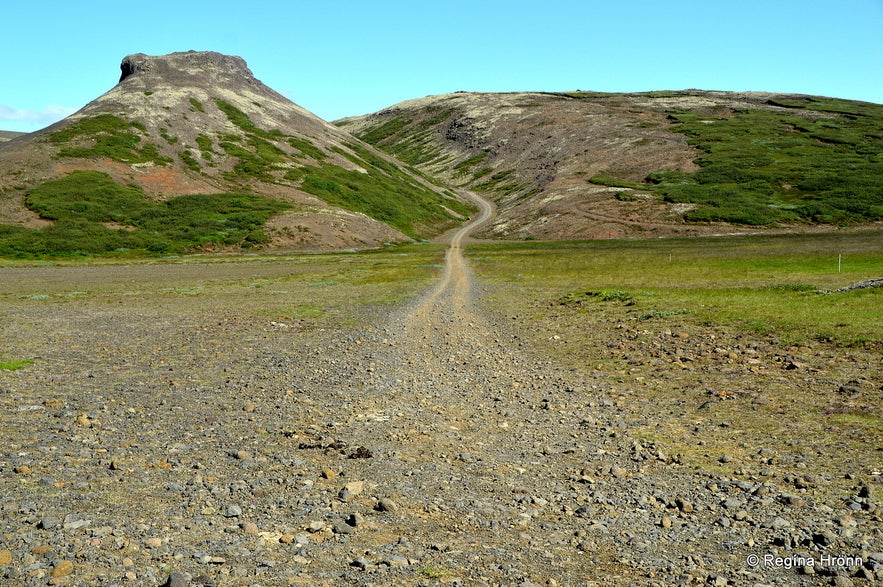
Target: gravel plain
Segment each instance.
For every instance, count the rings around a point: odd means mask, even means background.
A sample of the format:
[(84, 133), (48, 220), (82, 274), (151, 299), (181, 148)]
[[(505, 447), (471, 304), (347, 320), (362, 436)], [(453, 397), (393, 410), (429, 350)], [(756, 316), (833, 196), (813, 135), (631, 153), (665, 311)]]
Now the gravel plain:
[[(306, 322), (262, 320), (219, 298), (186, 292), (213, 269), (143, 264), (136, 278), (166, 280), (176, 291), (147, 303), (78, 303), (75, 291), (49, 305), (29, 294), (12, 296), (31, 280), (49, 292), (58, 268), (0, 268), (7, 303), (2, 310), (3, 351), (36, 361), (21, 370), (0, 372), (2, 454), (0, 462), (0, 580), (3, 585), (151, 586), (402, 585), (871, 585), (883, 580), (883, 539), (878, 481), (856, 477), (844, 499), (823, 503), (804, 489), (825, 482), (825, 471), (796, 468), (786, 484), (774, 476), (697, 472), (641, 434), (646, 406), (636, 405), (610, 376), (561, 368), (542, 356), (502, 320), (483, 309), (481, 292), (458, 248), (464, 232), (455, 238), (439, 283), (409, 304), (374, 308), (357, 323), (332, 329), (310, 328)], [(114, 268), (70, 268), (81, 280), (122, 279)], [(254, 265), (225, 264), (223, 271), (254, 273)], [(757, 455), (761, 465), (778, 455)]]

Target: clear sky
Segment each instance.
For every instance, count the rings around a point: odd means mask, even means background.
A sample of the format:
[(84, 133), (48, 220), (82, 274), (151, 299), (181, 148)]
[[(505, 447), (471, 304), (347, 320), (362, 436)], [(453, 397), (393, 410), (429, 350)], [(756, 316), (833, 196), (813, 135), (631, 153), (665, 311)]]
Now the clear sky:
[(602, 0), (482, 0), (431, 2), (416, 0), (253, 0), (245, 2), (183, 0), (134, 3), (100, 0), (86, 2), (2, 0), (0, 15), (0, 130), (34, 131), (73, 112), (116, 85), (121, 58), (130, 53), (163, 54), (176, 51), (211, 50), (243, 57), (258, 79), (327, 120), (373, 112), (410, 98), (456, 91), (638, 91), (693, 88), (713, 90), (797, 92), (883, 103), (883, 0)]

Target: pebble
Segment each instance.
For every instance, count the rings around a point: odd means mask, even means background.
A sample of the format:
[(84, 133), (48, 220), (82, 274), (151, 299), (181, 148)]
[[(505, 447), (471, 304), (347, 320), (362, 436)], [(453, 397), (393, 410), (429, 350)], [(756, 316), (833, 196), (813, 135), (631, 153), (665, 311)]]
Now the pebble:
[(0, 550), (0, 566), (6, 566), (11, 564), (13, 559), (13, 555), (11, 551), (7, 550)]

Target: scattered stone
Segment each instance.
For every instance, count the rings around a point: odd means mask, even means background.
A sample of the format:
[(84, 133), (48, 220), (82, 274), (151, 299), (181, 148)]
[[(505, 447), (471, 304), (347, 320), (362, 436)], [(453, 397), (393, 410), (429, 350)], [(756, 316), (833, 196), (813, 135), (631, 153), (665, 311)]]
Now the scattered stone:
[(367, 448), (363, 446), (359, 446), (356, 450), (348, 455), (348, 459), (367, 459), (373, 457), (372, 451)]
[(74, 570), (74, 566), (72, 562), (68, 560), (63, 560), (56, 564), (53, 568), (50, 576), (55, 579), (68, 576), (72, 574)]
[(169, 576), (163, 587), (189, 587), (191, 584), (191, 578), (188, 574), (178, 571), (173, 571)]
[(365, 484), (364, 481), (355, 481), (347, 483), (339, 492), (338, 496), (341, 501), (348, 502), (363, 492)]
[(355, 558), (349, 565), (360, 569), (367, 569), (371, 564), (369, 560), (365, 558), (360, 556)]
[(57, 518), (51, 517), (44, 517), (38, 524), (38, 528), (42, 529), (49, 530), (53, 529), (57, 527), (61, 524), (61, 520)]
[(684, 513), (691, 513), (695, 510), (691, 502), (682, 497), (676, 497), (676, 504), (679, 510)]
[(397, 503), (391, 499), (387, 498), (381, 498), (378, 502), (376, 508), (379, 512), (396, 513), (399, 511), (399, 507)]

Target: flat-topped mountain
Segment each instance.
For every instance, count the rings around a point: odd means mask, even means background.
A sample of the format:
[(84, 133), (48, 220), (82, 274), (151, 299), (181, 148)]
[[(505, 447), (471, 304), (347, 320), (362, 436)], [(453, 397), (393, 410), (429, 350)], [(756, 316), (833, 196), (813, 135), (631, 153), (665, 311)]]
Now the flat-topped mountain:
[(496, 238), (573, 239), (753, 231), (770, 229), (803, 230), (826, 226), (875, 222), (883, 218), (883, 105), (809, 96), (688, 90), (684, 91), (613, 94), (580, 91), (565, 93), (457, 93), (406, 101), (369, 116), (339, 120), (337, 125), (400, 159), (457, 186), (482, 192), (497, 202), (499, 215), (481, 236)]
[[(7, 239), (6, 255), (30, 248), (40, 254), (56, 249), (42, 241), (75, 238), (71, 226), (84, 224), (115, 249), (177, 252), (205, 248), (269, 245), (292, 249), (360, 248), (435, 235), (460, 221), (469, 210), (451, 191), (446, 194), (358, 139), (315, 116), (257, 80), (241, 57), (194, 51), (161, 56), (129, 55), (122, 60), (118, 85), (66, 119), (47, 128), (0, 144), (0, 241)], [(155, 217), (163, 216), (165, 225), (179, 221), (200, 227), (158, 242), (147, 234)], [(178, 219), (184, 207), (203, 219)], [(74, 244), (70, 253), (102, 252)]]

